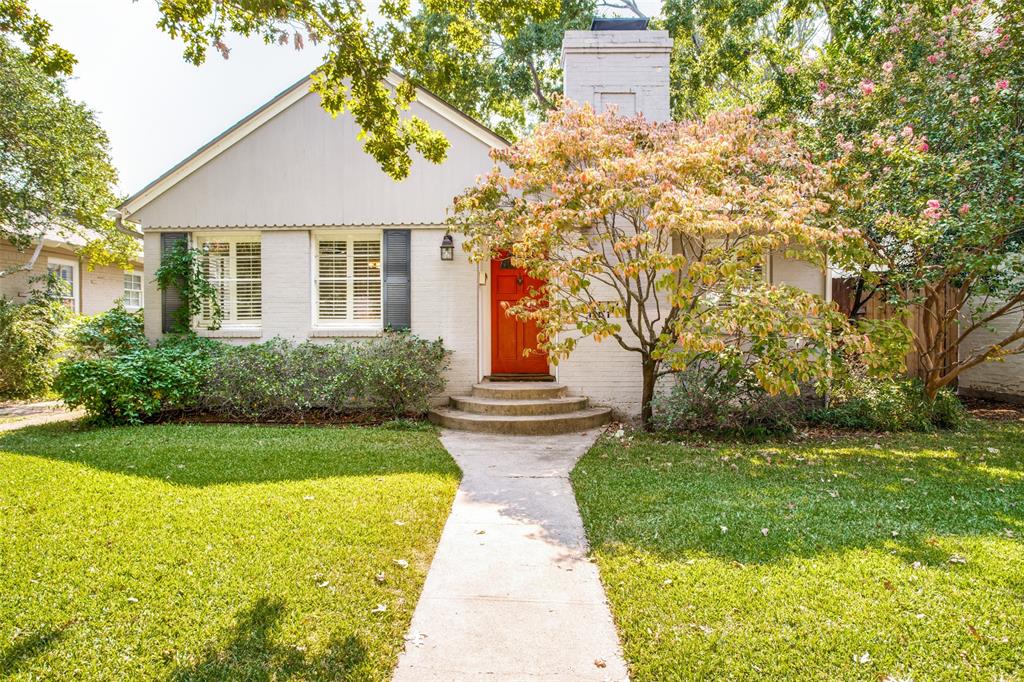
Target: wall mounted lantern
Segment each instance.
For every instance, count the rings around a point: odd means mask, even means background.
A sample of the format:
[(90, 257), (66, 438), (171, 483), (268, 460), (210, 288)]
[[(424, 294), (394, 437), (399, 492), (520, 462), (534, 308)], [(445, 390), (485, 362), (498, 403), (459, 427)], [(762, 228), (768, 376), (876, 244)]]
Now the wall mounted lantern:
[(454, 260), (454, 243), (452, 235), (450, 233), (446, 233), (443, 238), (440, 248), (441, 260), (444, 261), (450, 261)]

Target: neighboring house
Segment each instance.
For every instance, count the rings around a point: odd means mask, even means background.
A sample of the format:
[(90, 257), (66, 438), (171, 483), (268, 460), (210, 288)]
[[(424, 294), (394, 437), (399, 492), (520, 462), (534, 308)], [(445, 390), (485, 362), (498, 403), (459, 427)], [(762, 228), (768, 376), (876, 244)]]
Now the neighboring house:
[[(445, 221), (452, 200), (492, 166), (489, 150), (509, 144), (504, 139), (421, 88), (411, 110), (450, 140), (448, 159), (438, 166), (416, 158), (408, 178), (398, 183), (383, 173), (357, 142), (358, 129), (350, 116), (328, 117), (304, 78), (125, 202), (122, 215), (145, 233), (146, 336), (154, 340), (172, 329), (171, 311), (179, 304), (173, 292), (160, 292), (152, 279), (163, 251), (181, 240), (208, 249), (213, 282), (221, 292), (224, 316), (220, 330), (205, 330), (203, 319), (195, 322), (198, 333), (244, 344), (279, 337), (299, 340), (367, 337), (388, 328), (407, 329), (424, 338), (441, 338), (452, 353), (448, 390), (460, 394), (488, 375), (553, 373), (569, 389), (631, 416), (639, 412), (641, 380), (638, 355), (624, 351), (614, 342), (583, 341), (571, 357), (556, 366), (521, 352), (535, 341), (527, 327), (504, 316), (498, 302), (521, 296), (529, 281), (505, 262), (472, 264), (456, 241), (452, 260), (444, 259)], [(568, 31), (563, 44), (565, 95), (602, 109), (614, 104), (623, 115), (641, 112), (652, 121), (669, 119), (669, 58), (673, 43), (665, 31)], [(829, 297), (830, 281), (822, 270), (773, 254), (765, 275)], [(401, 78), (395, 74), (387, 80), (393, 87)]]
[(0, 278), (0, 297), (19, 302), (26, 302), (32, 290), (44, 287), (43, 280), (48, 272), (53, 272), (67, 282), (65, 303), (74, 312), (91, 315), (106, 311), (122, 300), (128, 310), (140, 310), (144, 304), (144, 285), (143, 262), (137, 262), (128, 270), (113, 266), (98, 266), (90, 269), (87, 261), (78, 254), (86, 240), (76, 235), (64, 235), (54, 231), (44, 237), (42, 248), (30, 270), (18, 270), (32, 261), (34, 247), (21, 251), (5, 240), (0, 240), (0, 270), (12, 273)]

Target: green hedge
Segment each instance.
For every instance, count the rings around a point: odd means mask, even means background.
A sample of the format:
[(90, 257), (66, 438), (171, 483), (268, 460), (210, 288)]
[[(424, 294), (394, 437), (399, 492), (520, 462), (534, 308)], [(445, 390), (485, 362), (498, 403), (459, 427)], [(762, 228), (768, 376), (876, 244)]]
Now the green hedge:
[(92, 418), (109, 423), (134, 423), (171, 414), (196, 415), (229, 421), (273, 421), (300, 422), (312, 417), (325, 418), (348, 416), (380, 419), (422, 415), (428, 409), (430, 397), (444, 390), (444, 371), (448, 365), (448, 354), (440, 341), (427, 341), (406, 333), (386, 333), (379, 337), (361, 341), (326, 344), (298, 343), (277, 339), (258, 344), (235, 346), (191, 336), (175, 337), (152, 348), (118, 347), (113, 354), (68, 362), (62, 367), (56, 386), (67, 404), (84, 407)]

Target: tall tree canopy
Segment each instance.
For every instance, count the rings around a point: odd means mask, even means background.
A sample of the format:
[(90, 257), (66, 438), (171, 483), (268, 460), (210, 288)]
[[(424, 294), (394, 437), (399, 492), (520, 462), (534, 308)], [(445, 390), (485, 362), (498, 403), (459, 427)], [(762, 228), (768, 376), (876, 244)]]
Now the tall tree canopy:
[(0, 34), (0, 91), (3, 95), (0, 111), (0, 238), (22, 249), (35, 249), (31, 259), (15, 269), (31, 268), (45, 234), (78, 235), (88, 242), (85, 254), (93, 264), (115, 262), (126, 263), (138, 246), (134, 238), (118, 230), (105, 213), (116, 204), (114, 189), (116, 174), (109, 157), (107, 137), (89, 109), (67, 97), (63, 76), (50, 74), (38, 55), (24, 51)]
[[(362, 129), (364, 147), (390, 176), (401, 179), (408, 174), (413, 150), (435, 163), (444, 160), (449, 142), (419, 117), (401, 115), (416, 95), (413, 85), (406, 82), (393, 89), (383, 81), (395, 68), (413, 74), (423, 62), (423, 54), (417, 45), (432, 29), (411, 21), (413, 4), (408, 0), (383, 0), (379, 6), (379, 19), (373, 20), (363, 3), (331, 0), (160, 0), (160, 28), (186, 42), (185, 57), (196, 64), (204, 61), (211, 46), (227, 59), (230, 49), (228, 34), (260, 35), (268, 42), (291, 45), (300, 50), (307, 41), (326, 44), (327, 53), (314, 78), (314, 90), (320, 94), (324, 108), (335, 115), (348, 110)], [(474, 22), (485, 22), (500, 40), (512, 41), (531, 22), (546, 22), (559, 17), (559, 0), (520, 0), (512, 3), (499, 0), (424, 0), (421, 5), (423, 12), (449, 17), (443, 28), (446, 41), (458, 36), (464, 69), (478, 45), (471, 36)]]

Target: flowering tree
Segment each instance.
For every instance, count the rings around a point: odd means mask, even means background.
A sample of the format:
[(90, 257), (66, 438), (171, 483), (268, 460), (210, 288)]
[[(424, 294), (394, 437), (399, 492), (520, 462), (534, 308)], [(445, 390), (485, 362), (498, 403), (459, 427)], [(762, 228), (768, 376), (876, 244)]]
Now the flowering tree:
[(610, 341), (640, 355), (643, 375), (642, 420), (649, 427), (655, 383), (660, 376), (709, 358), (730, 370), (754, 377), (769, 393), (797, 392), (800, 382), (814, 382), (830, 372), (829, 351), (847, 331), (844, 317), (819, 297), (792, 287), (768, 282), (762, 272), (766, 253), (783, 251), (823, 267), (829, 254), (845, 247), (847, 235), (828, 226), (827, 172), (811, 162), (789, 133), (767, 126), (746, 110), (714, 115), (701, 123), (654, 123), (564, 103), (531, 135), (510, 148), (493, 152), (496, 167), (456, 201), (452, 224), (467, 235), (465, 246), (478, 261), (507, 250), (515, 264), (546, 283), (506, 312), (538, 323), (540, 348), (555, 362), (569, 355), (582, 337)]
[[(967, 353), (957, 351), (973, 334), (1000, 319), (1024, 312), (1024, 124), (1024, 11), (1020, 3), (976, 1), (934, 18), (910, 8), (865, 47), (867, 66), (836, 62), (820, 80), (813, 132), (828, 157), (839, 162), (841, 180), (851, 191), (842, 218), (863, 231), (867, 250), (851, 268), (862, 277), (851, 315), (872, 295), (884, 296), (889, 304), (907, 311), (916, 308), (924, 318), (912, 341), (920, 355), (926, 392), (931, 397), (969, 368), (989, 359), (1024, 352), (1024, 323), (1014, 325), (1000, 340)], [(955, 292), (950, 303), (947, 291)]]

